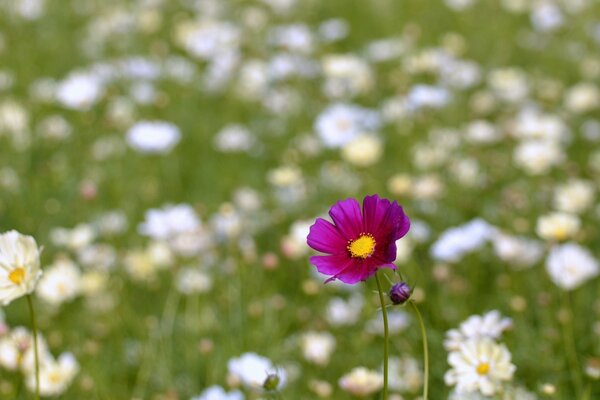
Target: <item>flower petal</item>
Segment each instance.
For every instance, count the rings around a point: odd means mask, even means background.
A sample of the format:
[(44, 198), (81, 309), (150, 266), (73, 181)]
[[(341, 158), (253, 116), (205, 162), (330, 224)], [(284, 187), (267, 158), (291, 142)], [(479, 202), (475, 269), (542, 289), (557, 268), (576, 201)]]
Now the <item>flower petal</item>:
[(352, 198), (337, 202), (330, 210), (329, 214), (338, 229), (344, 237), (350, 240), (357, 238), (362, 231), (363, 226), (361, 212), (359, 202)]
[(348, 241), (339, 232), (334, 225), (322, 218), (318, 218), (314, 224), (310, 227), (310, 231), (307, 237), (307, 244), (312, 248), (323, 253), (336, 254), (346, 252), (346, 249)]
[(318, 256), (314, 256), (310, 257), (310, 261), (317, 269), (321, 273), (327, 275), (334, 275), (341, 272), (346, 268), (350, 266), (350, 263), (352, 263), (352, 259), (345, 254), (334, 254), (336, 255)]
[(391, 204), (389, 200), (380, 198), (377, 194), (370, 196), (366, 196), (363, 201), (363, 228), (364, 232), (375, 233), (380, 225), (381, 225), (386, 214)]

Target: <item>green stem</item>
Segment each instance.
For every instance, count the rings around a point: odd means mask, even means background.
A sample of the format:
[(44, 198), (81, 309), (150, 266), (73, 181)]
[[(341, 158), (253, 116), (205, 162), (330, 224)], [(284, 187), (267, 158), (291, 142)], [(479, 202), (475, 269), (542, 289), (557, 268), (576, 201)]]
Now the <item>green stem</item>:
[(384, 371), (383, 400), (387, 400), (388, 394), (388, 369), (389, 347), (389, 336), (388, 323), (387, 312), (382, 289), (381, 284), (378, 273), (376, 273), (375, 277), (378, 289), (382, 310), (383, 319), (384, 325), (384, 360), (383, 367)]
[(410, 304), (416, 313), (420, 328), (423, 341), (424, 365), (424, 381), (423, 396), (423, 400), (428, 400), (429, 374), (429, 363), (428, 344), (427, 335), (422, 316), (418, 308), (414, 302), (410, 300)]
[(37, 327), (33, 304), (32, 297), (30, 294), (26, 296), (27, 298), (30, 313), (31, 321), (33, 336), (34, 358), (35, 366), (35, 374), (36, 390), (35, 388), (36, 399), (39, 400), (40, 398), (40, 380), (39, 361), (38, 338), (37, 331)]

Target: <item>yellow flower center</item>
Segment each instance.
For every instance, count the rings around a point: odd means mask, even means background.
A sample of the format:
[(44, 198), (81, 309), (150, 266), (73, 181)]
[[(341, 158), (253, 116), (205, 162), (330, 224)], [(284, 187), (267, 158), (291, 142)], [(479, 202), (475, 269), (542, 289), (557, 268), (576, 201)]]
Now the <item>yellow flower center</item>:
[(490, 367), (489, 363), (483, 362), (477, 366), (476, 370), (479, 375), (485, 375), (489, 372), (490, 368)]
[(372, 255), (374, 251), (376, 243), (372, 235), (366, 233), (362, 233), (358, 239), (349, 242), (347, 247), (350, 253), (353, 258), (366, 258)]
[(24, 268), (20, 267), (18, 267), (10, 272), (8, 276), (9, 280), (15, 284), (16, 285), (17, 285), (21, 284), (25, 277), (25, 272)]

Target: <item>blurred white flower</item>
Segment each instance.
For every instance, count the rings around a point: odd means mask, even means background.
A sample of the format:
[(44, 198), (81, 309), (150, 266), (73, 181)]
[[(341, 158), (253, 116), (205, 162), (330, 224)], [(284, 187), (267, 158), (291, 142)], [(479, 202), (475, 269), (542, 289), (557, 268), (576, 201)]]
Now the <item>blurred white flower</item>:
[(329, 54), (323, 60), (323, 71), (325, 76), (324, 91), (329, 98), (336, 98), (351, 97), (368, 92), (372, 88), (374, 81), (372, 72), (368, 63), (364, 60), (352, 54), (334, 55)]
[[(410, 325), (411, 319), (408, 313), (403, 310), (390, 310), (388, 313), (388, 329), (390, 334), (397, 334), (407, 329)], [(383, 321), (383, 314), (379, 311), (376, 317), (366, 322), (366, 331), (373, 334), (384, 336)]]
[(198, 396), (193, 397), (191, 400), (244, 400), (244, 395), (240, 391), (236, 390), (232, 391), (228, 393), (220, 386), (215, 385), (206, 389)]
[(342, 147), (342, 157), (351, 164), (361, 167), (367, 167), (376, 163), (381, 157), (383, 150), (382, 140), (373, 134), (361, 134)]
[(404, 356), (400, 358), (396, 357), (390, 357), (389, 362), (389, 386), (391, 390), (397, 391), (403, 393), (414, 393), (420, 390), (423, 383), (423, 377), (422, 368), (419, 362), (413, 358), (408, 356)]
[(519, 102), (526, 98), (529, 92), (529, 87), (527, 77), (522, 70), (515, 68), (505, 68), (503, 69), (496, 69), (489, 72), (488, 79), (488, 83), (493, 93), (500, 99), (509, 102)]
[(283, 368), (275, 366), (268, 358), (259, 355), (255, 353), (245, 353), (239, 357), (230, 359), (228, 363), (228, 370), (229, 374), (236, 378), (245, 386), (251, 389), (261, 390), (266, 381), (269, 376), (275, 374), (279, 379), (277, 389), (281, 389), (285, 386), (287, 376), (286, 372)]
[(573, 179), (564, 184), (556, 187), (554, 193), (554, 203), (556, 208), (561, 211), (569, 213), (579, 213), (586, 210), (593, 204), (595, 192), (594, 184), (589, 181)]
[(346, 374), (339, 379), (339, 386), (344, 390), (352, 394), (352, 395), (364, 397), (375, 393), (382, 389), (383, 385), (383, 375), (378, 372), (362, 367), (357, 367)]
[(514, 152), (514, 162), (528, 173), (532, 175), (540, 175), (546, 173), (551, 167), (560, 165), (564, 161), (565, 157), (564, 151), (556, 142), (547, 140), (527, 140), (520, 143)]
[[(79, 366), (73, 354), (69, 353), (64, 353), (55, 361), (49, 354), (40, 364), (40, 394), (43, 396), (57, 396), (63, 394), (67, 389), (79, 371)], [(35, 373), (27, 375), (27, 385), (30, 390), (34, 391), (36, 386)]]
[(20, 234), (19, 232), (13, 230), (0, 234), (0, 302), (4, 307), (18, 298), (31, 293), (35, 290), (36, 285), (42, 274), (40, 267), (40, 251), (34, 238), (30, 236)]
[(328, 364), (331, 355), (336, 345), (336, 341), (334, 336), (327, 332), (318, 332), (310, 331), (312, 332), (307, 332), (302, 335), (301, 340), (302, 352), (305, 359), (310, 362), (323, 366)]
[(453, 262), (459, 261), (464, 255), (473, 251), (479, 248), (491, 239), (496, 230), (495, 228), (482, 219), (476, 219), (463, 225), (449, 229), (443, 232), (438, 239), (431, 247), (430, 252), (433, 258), (440, 261)]
[(598, 262), (588, 250), (575, 243), (565, 243), (567, 244), (557, 245), (550, 250), (546, 263), (546, 269), (554, 283), (561, 288), (565, 290), (572, 290), (578, 287), (590, 279), (598, 275), (600, 271)]
[(212, 287), (212, 278), (206, 273), (199, 268), (195, 267), (188, 267), (178, 270), (176, 278), (176, 287), (182, 294), (189, 295), (200, 294), (209, 291)]
[(461, 344), (458, 349), (449, 353), (448, 362), (452, 368), (446, 372), (444, 378), (447, 385), (456, 386), (457, 393), (467, 393), (478, 392), (487, 396), (492, 396), (501, 391), (505, 383), (511, 381), (516, 368), (511, 362), (511, 355), (506, 346), (499, 344), (488, 338), (480, 338), (467, 341)]
[(514, 236), (502, 233), (498, 233), (492, 237), (492, 242), (495, 254), (503, 261), (507, 263), (512, 268), (517, 269), (530, 267), (537, 263), (542, 257), (544, 250), (543, 245), (536, 241), (522, 237)]
[(53, 306), (57, 306), (65, 302), (73, 300), (81, 291), (81, 273), (78, 267), (70, 260), (59, 260), (45, 270), (42, 278), (41, 278), (37, 287), (36, 292), (39, 297)]
[(215, 148), (222, 152), (248, 152), (255, 143), (255, 138), (251, 132), (247, 128), (242, 125), (236, 124), (230, 124), (221, 129), (216, 135), (214, 139)]
[(130, 147), (139, 152), (144, 153), (156, 153), (161, 154), (170, 152), (175, 145), (180, 141), (181, 134), (178, 128), (173, 124), (161, 121), (140, 121), (130, 128), (126, 135), (126, 140)]
[(64, 80), (57, 85), (55, 94), (57, 101), (67, 108), (83, 110), (86, 110), (96, 103), (103, 94), (104, 90), (103, 84), (99, 78), (87, 72), (73, 72)]
[(564, 22), (564, 18), (560, 9), (557, 5), (549, 1), (542, 1), (534, 3), (531, 15), (531, 22), (535, 29), (544, 32), (556, 30), (562, 26)]
[(597, 86), (591, 83), (580, 83), (568, 89), (565, 95), (565, 107), (570, 111), (577, 114), (589, 112), (600, 107), (600, 91)]
[(345, 301), (343, 298), (337, 297), (330, 299), (326, 309), (326, 318), (329, 323), (334, 326), (342, 326), (353, 325), (358, 321), (364, 302), (363, 297), (356, 295)]
[(342, 103), (336, 103), (325, 109), (317, 118), (315, 122), (314, 129), (323, 142), (326, 147), (333, 148), (341, 147), (350, 142), (363, 132), (376, 131), (380, 124), (380, 119), (378, 113), (374, 111), (354, 105)]
[(538, 217), (536, 232), (541, 238), (548, 240), (553, 240), (562, 241), (571, 238), (579, 232), (581, 224), (580, 219), (576, 216), (572, 214), (561, 212), (555, 212)]
[(495, 339), (499, 339), (503, 332), (512, 327), (512, 322), (511, 318), (503, 317), (498, 310), (492, 310), (483, 315), (472, 315), (468, 319), (461, 323), (458, 329), (453, 329), (446, 332), (446, 337), (444, 341), (444, 348), (449, 351), (459, 349), (461, 344), (471, 339), (486, 338)]
[(154, 239), (165, 240), (171, 239), (179, 234), (194, 231), (201, 227), (200, 221), (194, 209), (189, 204), (180, 204), (178, 205), (166, 205), (160, 209), (151, 209), (145, 212), (145, 221), (139, 225), (138, 232), (143, 235), (151, 237)]

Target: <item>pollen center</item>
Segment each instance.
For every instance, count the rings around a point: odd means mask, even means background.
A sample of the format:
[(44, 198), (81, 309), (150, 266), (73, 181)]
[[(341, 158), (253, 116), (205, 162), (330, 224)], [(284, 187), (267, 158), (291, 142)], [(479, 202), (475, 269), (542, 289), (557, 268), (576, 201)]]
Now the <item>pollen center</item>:
[(347, 247), (352, 257), (357, 258), (366, 258), (372, 255), (376, 244), (375, 240), (372, 235), (364, 233), (357, 239), (349, 242)]
[(9, 280), (15, 284), (18, 285), (24, 280), (25, 276), (25, 272), (24, 268), (20, 267), (18, 267), (10, 272), (8, 276)]
[(488, 363), (484, 362), (482, 362), (477, 366), (476, 370), (479, 375), (485, 375), (489, 372), (490, 366)]

